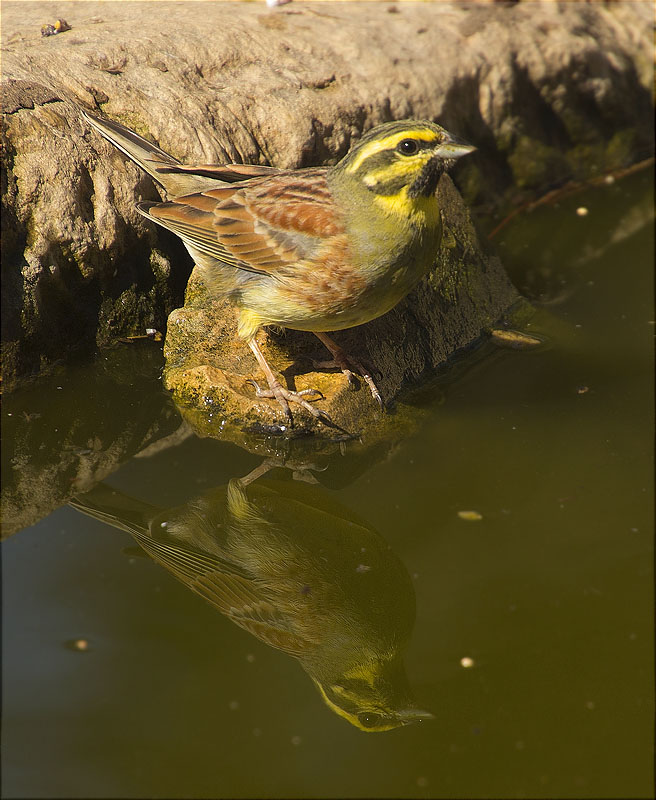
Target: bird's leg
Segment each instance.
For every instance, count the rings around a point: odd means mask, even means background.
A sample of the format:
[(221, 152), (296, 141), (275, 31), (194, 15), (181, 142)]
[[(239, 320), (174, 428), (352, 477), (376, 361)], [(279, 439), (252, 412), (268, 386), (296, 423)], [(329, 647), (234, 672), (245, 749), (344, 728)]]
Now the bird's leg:
[(269, 387), (268, 391), (261, 389), (253, 379), (248, 380), (255, 388), (257, 397), (268, 398), (275, 398), (282, 408), (288, 420), (290, 427), (293, 427), (293, 418), (289, 406), (290, 402), (296, 403), (305, 409), (313, 416), (331, 426), (336, 427), (327, 413), (312, 406), (303, 396), (316, 395), (315, 399), (323, 399), (322, 393), (315, 389), (308, 389), (298, 392), (292, 391), (283, 387), (268, 364), (254, 337), (247, 341), (250, 348), (254, 354), (260, 367), (265, 374)]
[(313, 463), (299, 462), (291, 462), (285, 459), (270, 457), (264, 459), (261, 464), (256, 467), (246, 475), (238, 479), (241, 486), (245, 488), (271, 470), (275, 468), (283, 468), (292, 471), (292, 476), (294, 480), (300, 480), (308, 483), (317, 484), (318, 482), (311, 471), (317, 471), (321, 472), (327, 470), (327, 465), (321, 466)]
[(384, 408), (383, 400), (377, 387), (368, 370), (365, 369), (360, 362), (353, 357), (347, 354), (340, 346), (324, 333), (318, 332), (314, 333), (331, 353), (333, 357), (332, 361), (318, 363), (316, 366), (326, 368), (339, 368), (347, 378), (350, 385), (353, 386), (356, 382), (353, 372), (359, 374), (369, 387), (373, 397), (379, 404), (381, 408)]

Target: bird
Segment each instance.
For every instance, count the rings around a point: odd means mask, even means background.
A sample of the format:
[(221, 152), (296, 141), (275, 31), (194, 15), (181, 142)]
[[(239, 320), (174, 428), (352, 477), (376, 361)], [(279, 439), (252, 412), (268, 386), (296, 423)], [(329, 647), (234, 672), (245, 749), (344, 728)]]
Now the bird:
[(390, 311), (426, 275), (435, 262), (442, 235), (442, 221), (435, 190), (443, 172), (475, 148), (432, 121), (412, 119), (383, 123), (366, 132), (335, 166), (284, 170), (269, 166), (236, 164), (187, 166), (120, 123), (82, 111), (83, 116), (94, 129), (137, 164), (164, 188), (168, 199), (162, 202), (142, 201), (136, 207), (144, 217), (180, 236), (214, 298), (227, 297), (238, 309), (237, 336), (249, 346), (268, 382), (265, 390), (252, 378), (256, 396), (277, 400), (290, 427), (294, 427), (290, 404), (297, 404), (323, 423), (333, 424), (329, 415), (314, 404), (323, 397), (316, 388), (297, 392), (284, 387), (265, 358), (255, 336), (264, 325), (313, 332), (333, 356), (321, 366), (341, 369), (353, 388), (357, 384), (356, 373), (366, 382), (374, 399), (384, 408), (382, 397), (371, 374), (356, 357), (345, 352), (327, 333), (364, 324)]
[(314, 683), (323, 701), (333, 712), (363, 732), (381, 732), (434, 717), (416, 704), (401, 657), (415, 622), (415, 595), (406, 567), (376, 531), (330, 497), (323, 488), (291, 480), (261, 479), (268, 466), (260, 466), (244, 477), (215, 488), (177, 508), (162, 510), (101, 483), (68, 501), (74, 509), (130, 533), (143, 550), (191, 590), (202, 597), (227, 618), (263, 642), (296, 658)]

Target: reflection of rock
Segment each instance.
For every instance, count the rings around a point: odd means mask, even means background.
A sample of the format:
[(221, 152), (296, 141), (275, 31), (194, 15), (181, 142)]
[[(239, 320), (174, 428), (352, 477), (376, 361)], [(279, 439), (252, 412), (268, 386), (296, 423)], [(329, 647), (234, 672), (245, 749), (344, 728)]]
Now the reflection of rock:
[(415, 612), (414, 588), (404, 566), (378, 534), (320, 489), (293, 481), (249, 481), (234, 480), (177, 509), (162, 511), (101, 485), (71, 501), (72, 507), (130, 533), (152, 558), (235, 623), (264, 642), (298, 659), (331, 709), (361, 730), (382, 731), (432, 716), (416, 707), (409, 687), (401, 655), (413, 627)]
[(160, 351), (150, 343), (120, 347), (90, 365), (67, 369), (5, 397), (3, 402), (2, 449), (2, 538), (33, 524), (66, 502), (70, 496), (86, 489), (113, 472), (123, 463), (155, 439), (159, 439), (179, 427), (180, 419), (170, 401), (159, 389)]
[[(44, 19), (52, 19), (51, 3), (3, 4), (3, 205), (3, 363), (5, 384), (55, 361), (81, 340), (104, 345), (115, 336), (162, 325), (168, 312), (180, 303), (189, 263), (181, 245), (140, 218), (134, 207), (135, 197), (156, 198), (152, 183), (106, 144), (88, 136), (76, 106), (99, 109), (155, 139), (184, 162), (242, 161), (288, 167), (335, 162), (363, 130), (387, 119), (411, 116), (436, 119), (478, 146), (479, 152), (456, 170), (456, 180), (469, 200), (496, 202), (514, 183), (532, 190), (567, 177), (584, 177), (631, 160), (636, 149), (650, 144), (651, 7), (645, 3), (585, 4), (399, 4), (391, 14), (385, 4), (295, 5), (269, 11), (259, 4), (169, 4), (160, 16), (142, 3), (113, 4), (108, 17), (98, 4), (72, 4), (67, 20), (73, 29), (44, 39), (39, 32)], [(475, 307), (472, 327), (481, 322)]]

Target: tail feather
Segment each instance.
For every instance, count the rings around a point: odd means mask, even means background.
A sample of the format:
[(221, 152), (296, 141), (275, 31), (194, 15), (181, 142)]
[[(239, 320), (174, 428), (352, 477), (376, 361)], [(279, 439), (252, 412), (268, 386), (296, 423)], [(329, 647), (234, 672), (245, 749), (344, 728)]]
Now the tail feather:
[(175, 197), (226, 185), (223, 173), (214, 173), (205, 166), (196, 172), (187, 167), (182, 166), (178, 160), (120, 123), (82, 111), (82, 115), (91, 126), (95, 130), (138, 165), (165, 189), (169, 196)]
[(69, 500), (69, 505), (77, 510), (94, 518), (135, 535), (144, 535), (148, 532), (151, 520), (160, 513), (161, 509), (129, 496), (103, 483), (99, 483), (86, 493), (74, 497)]

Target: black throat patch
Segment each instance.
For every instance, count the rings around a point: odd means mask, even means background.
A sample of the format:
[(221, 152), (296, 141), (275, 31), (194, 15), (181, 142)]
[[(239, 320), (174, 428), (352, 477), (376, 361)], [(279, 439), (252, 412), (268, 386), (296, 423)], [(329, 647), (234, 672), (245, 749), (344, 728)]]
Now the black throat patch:
[(408, 193), (408, 197), (430, 196), (435, 192), (439, 179), (445, 170), (445, 160), (438, 156), (435, 156), (427, 162), (418, 178), (409, 186)]

